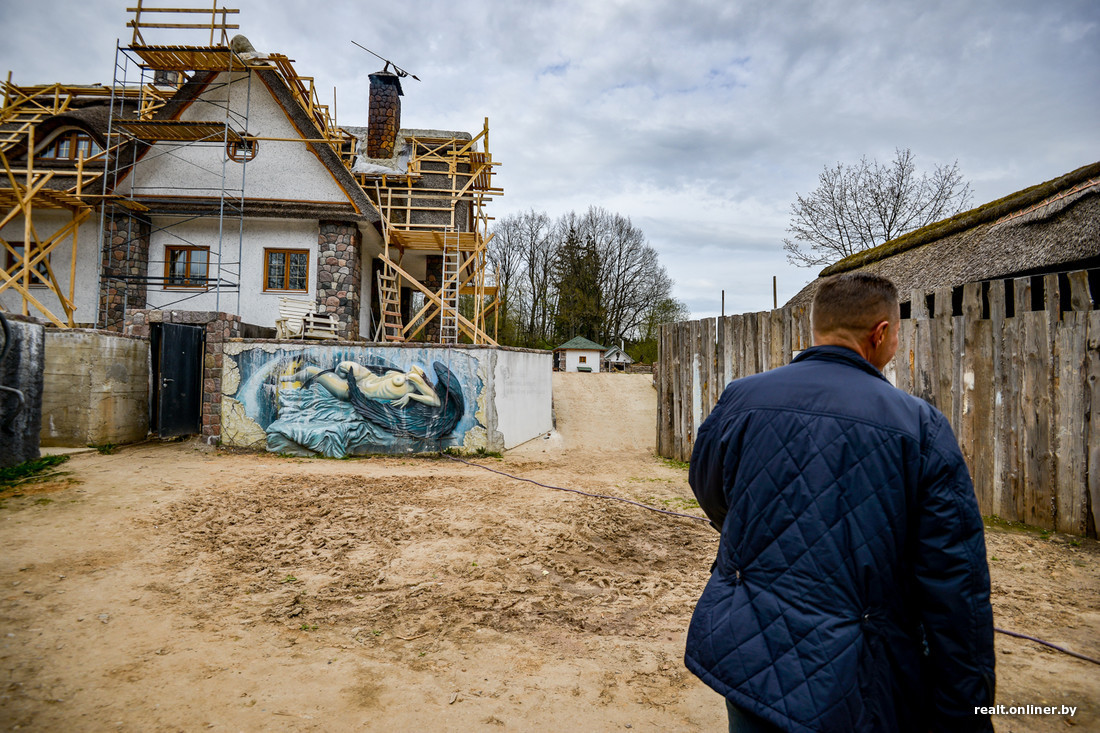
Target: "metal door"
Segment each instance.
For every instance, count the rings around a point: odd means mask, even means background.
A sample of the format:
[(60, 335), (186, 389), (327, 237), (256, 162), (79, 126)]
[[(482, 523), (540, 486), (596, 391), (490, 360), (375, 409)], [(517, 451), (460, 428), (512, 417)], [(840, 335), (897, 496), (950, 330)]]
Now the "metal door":
[(152, 401), (153, 412), (151, 424), (161, 438), (199, 433), (201, 429), (202, 379), (205, 333), (203, 327), (165, 323), (151, 324), (151, 348), (153, 356), (153, 382), (155, 395)]

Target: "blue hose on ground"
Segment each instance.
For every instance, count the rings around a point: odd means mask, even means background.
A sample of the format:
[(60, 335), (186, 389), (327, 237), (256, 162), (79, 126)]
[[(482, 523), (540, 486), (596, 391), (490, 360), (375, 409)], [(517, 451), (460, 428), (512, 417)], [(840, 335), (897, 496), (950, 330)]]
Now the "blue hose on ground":
[(531, 479), (520, 477), (483, 465), (464, 460), (448, 454), (440, 454), (453, 461), (476, 467), (516, 480), (531, 483), (543, 488), (574, 493), (594, 498), (616, 501), (632, 505), (658, 513), (709, 523), (707, 518), (658, 508), (620, 497), (590, 493), (579, 490), (548, 485)]
[[(620, 497), (590, 493), (575, 489), (565, 488), (541, 483), (531, 479), (517, 476), (480, 464), (475, 463), (447, 454), (440, 454), (450, 460), (470, 466), (477, 467), (514, 480), (530, 483), (543, 488), (574, 493), (590, 497), (621, 502), (662, 514), (708, 523), (708, 519), (698, 516), (661, 509)], [(1047, 641), (1032, 636), (995, 627), (993, 631), (1009, 636), (1034, 642), (1082, 660), (1100, 665), (1100, 660), (1067, 649)]]

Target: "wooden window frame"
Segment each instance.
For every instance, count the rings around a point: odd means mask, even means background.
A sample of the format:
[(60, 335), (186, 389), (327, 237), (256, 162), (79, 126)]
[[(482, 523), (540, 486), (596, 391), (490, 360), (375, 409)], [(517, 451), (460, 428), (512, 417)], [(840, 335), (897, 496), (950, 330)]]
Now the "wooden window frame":
[[(310, 249), (273, 247), (264, 249), (263, 292), (284, 293), (308, 293), (310, 282), (310, 267), (311, 253)], [(287, 255), (286, 264), (283, 275), (283, 285), (289, 285), (290, 273), (290, 254), (304, 254), (306, 258), (305, 288), (301, 289), (292, 289), (288, 287), (280, 288), (269, 288), (269, 278), (270, 255), (274, 253), (283, 253)]]
[(248, 162), (254, 159), (258, 153), (259, 141), (254, 139), (244, 139), (240, 140), (231, 140), (226, 143), (226, 152), (229, 159), (235, 162), (242, 163)]
[[(183, 245), (166, 245), (164, 249), (164, 289), (181, 290), (205, 290), (209, 289), (208, 281), (210, 269), (210, 247)], [(173, 282), (173, 276), (171, 271), (172, 251), (187, 251), (187, 259), (186, 263), (187, 274), (183, 283)], [(204, 251), (206, 255), (205, 271), (202, 275), (202, 282), (195, 282), (190, 279), (196, 276), (191, 271), (191, 254), (195, 251)]]
[(578, 363), (586, 364), (586, 355), (579, 355), (579, 361)]
[[(42, 277), (40, 279), (35, 275), (31, 275), (29, 286), (33, 288), (45, 288), (50, 287), (49, 275), (46, 267), (46, 263), (51, 257), (53, 253), (50, 253), (32, 270)], [(14, 276), (16, 269), (20, 263), (16, 261), (15, 256), (6, 248), (0, 247), (4, 253), (5, 271), (10, 275)], [(20, 249), (25, 253), (26, 250), (24, 242), (13, 242), (9, 241), (8, 245), (15, 249)]]
[[(41, 151), (38, 155), (38, 159), (66, 161), (76, 160), (81, 149), (85, 150), (85, 159), (89, 158), (102, 152), (101, 146), (89, 133), (79, 130), (67, 130), (54, 137)], [(68, 142), (68, 152), (64, 155), (59, 155), (59, 148), (63, 142)], [(93, 144), (96, 149), (92, 150)]]

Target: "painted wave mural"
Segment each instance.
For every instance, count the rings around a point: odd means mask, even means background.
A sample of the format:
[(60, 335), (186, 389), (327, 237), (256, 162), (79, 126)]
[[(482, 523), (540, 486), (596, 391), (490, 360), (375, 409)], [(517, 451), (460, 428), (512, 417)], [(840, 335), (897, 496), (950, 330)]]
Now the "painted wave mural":
[(247, 347), (234, 354), (227, 348), (223, 364), (223, 442), (256, 446), (261, 440), (269, 452), (334, 457), (380, 453), (430, 452), (463, 445), (469, 431), (485, 431), (476, 414), (484, 381), (478, 373), (478, 358), (462, 351), (423, 348), (347, 347), (320, 346), (295, 348), (273, 347)]

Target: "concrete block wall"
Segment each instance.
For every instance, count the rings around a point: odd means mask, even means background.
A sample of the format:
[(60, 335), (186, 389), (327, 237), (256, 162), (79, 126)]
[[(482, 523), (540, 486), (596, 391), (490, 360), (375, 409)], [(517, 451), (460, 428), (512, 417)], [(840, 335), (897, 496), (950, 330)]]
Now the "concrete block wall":
[(45, 357), (41, 410), (41, 444), (45, 446), (81, 446), (137, 442), (145, 439), (149, 431), (150, 353), (148, 340), (97, 330), (75, 329), (47, 329), (45, 336)]

